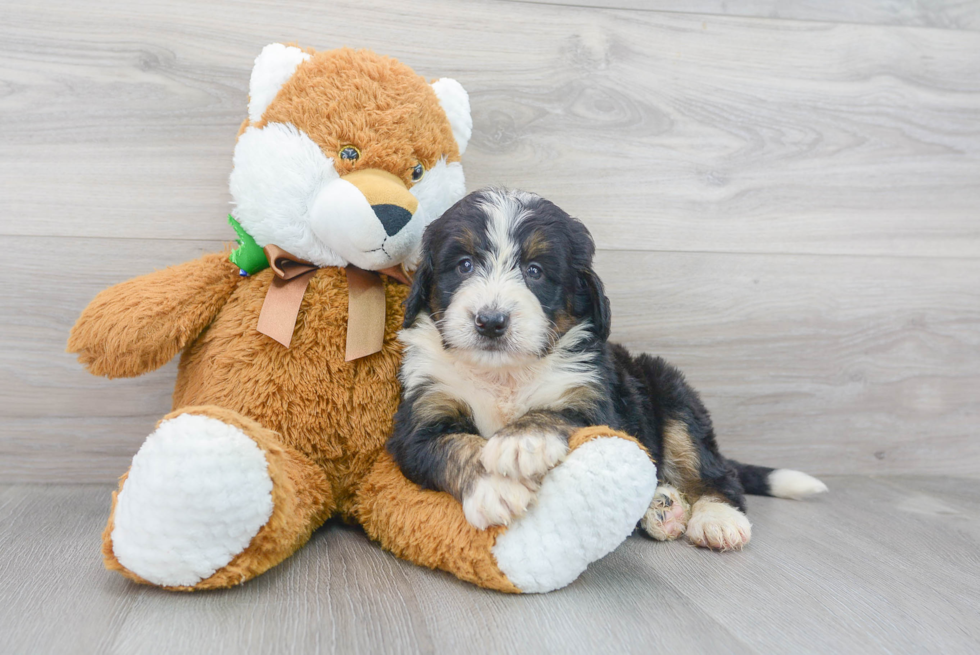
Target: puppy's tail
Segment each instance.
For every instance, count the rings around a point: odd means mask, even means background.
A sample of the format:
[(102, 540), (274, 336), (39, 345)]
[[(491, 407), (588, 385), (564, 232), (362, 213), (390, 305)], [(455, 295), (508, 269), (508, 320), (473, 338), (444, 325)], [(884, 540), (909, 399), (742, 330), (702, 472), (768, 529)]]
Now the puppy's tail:
[(739, 479), (746, 494), (769, 496), (798, 500), (816, 494), (828, 491), (828, 487), (821, 481), (805, 473), (790, 469), (777, 469), (740, 463), (733, 460), (728, 460), (738, 473)]

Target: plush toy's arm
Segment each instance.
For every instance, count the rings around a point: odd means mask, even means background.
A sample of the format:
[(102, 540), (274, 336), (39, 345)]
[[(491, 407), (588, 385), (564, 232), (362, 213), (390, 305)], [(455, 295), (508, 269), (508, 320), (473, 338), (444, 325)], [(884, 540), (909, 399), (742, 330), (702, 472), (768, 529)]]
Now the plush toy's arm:
[(238, 267), (229, 261), (227, 253), (214, 253), (195, 260), (123, 282), (99, 293), (82, 313), (70, 334), (66, 351), (78, 354), (78, 358), (93, 374), (109, 377), (133, 377), (160, 367), (169, 361), (208, 326), (236, 287), (240, 279)]

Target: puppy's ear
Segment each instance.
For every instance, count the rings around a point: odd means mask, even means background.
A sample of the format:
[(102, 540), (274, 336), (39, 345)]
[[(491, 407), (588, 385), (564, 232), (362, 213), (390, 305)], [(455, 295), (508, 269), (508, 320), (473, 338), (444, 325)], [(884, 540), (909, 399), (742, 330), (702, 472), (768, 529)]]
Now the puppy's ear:
[(414, 275), (410, 292), (405, 302), (405, 312), (403, 324), (403, 328), (410, 328), (420, 312), (424, 310), (429, 310), (429, 300), (433, 279), (433, 267), (432, 258), (426, 247)]
[(608, 339), (611, 327), (611, 314), (610, 303), (604, 292), (604, 287), (600, 279), (591, 268), (587, 268), (580, 274), (578, 282), (579, 286), (577, 304), (581, 317), (587, 318), (591, 321), (595, 335), (600, 342)]

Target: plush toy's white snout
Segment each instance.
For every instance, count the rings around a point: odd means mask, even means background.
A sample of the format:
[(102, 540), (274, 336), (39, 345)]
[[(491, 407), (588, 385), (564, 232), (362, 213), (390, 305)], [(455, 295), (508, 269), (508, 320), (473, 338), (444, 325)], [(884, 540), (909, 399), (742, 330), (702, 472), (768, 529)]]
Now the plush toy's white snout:
[(396, 175), (377, 169), (365, 169), (356, 171), (329, 183), (320, 191), (310, 207), (310, 227), (320, 240), (331, 245), (336, 252), (354, 265), (371, 270), (378, 270), (404, 261), (419, 240), (423, 222), (416, 220), (420, 203)]

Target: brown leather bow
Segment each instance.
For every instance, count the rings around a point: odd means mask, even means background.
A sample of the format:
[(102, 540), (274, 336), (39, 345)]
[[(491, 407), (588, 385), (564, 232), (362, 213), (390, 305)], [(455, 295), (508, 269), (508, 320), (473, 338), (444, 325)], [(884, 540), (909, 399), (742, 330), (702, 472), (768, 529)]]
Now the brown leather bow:
[[(263, 248), (275, 276), (266, 295), (260, 314), (257, 328), (259, 332), (269, 336), (289, 348), (302, 300), (313, 274), (320, 267), (296, 257), (273, 244)], [(345, 268), (349, 288), (347, 337), (345, 361), (351, 361), (380, 351), (383, 344), (385, 325), (385, 294), (383, 282), (377, 272), (364, 270), (351, 265)], [(401, 267), (393, 267), (380, 271), (406, 284), (410, 282), (409, 277)]]

